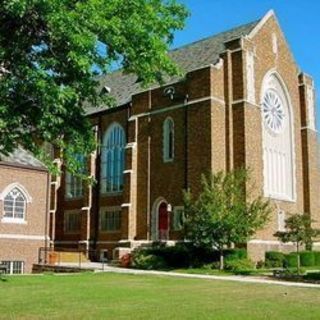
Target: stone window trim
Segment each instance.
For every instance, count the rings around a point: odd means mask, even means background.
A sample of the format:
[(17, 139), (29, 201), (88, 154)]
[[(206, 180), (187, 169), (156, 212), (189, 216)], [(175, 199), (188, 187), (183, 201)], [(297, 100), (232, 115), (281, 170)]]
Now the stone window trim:
[[(104, 207), (100, 208), (99, 217), (99, 229), (101, 233), (110, 234), (119, 234), (121, 231), (121, 218), (122, 220), (121, 206), (111, 206), (107, 207)], [(118, 224), (118, 227), (114, 229), (107, 229), (106, 225), (104, 229), (103, 222), (103, 215), (109, 215), (113, 214), (112, 219), (114, 219), (113, 223), (114, 225)], [(119, 215), (118, 216), (117, 218), (115, 214)], [(107, 220), (107, 217), (104, 218)], [(107, 221), (104, 222), (107, 224)]]
[[(262, 135), (263, 151), (262, 158), (263, 162), (264, 192), (264, 196), (271, 199), (292, 203), (296, 202), (297, 197), (296, 190), (296, 170), (295, 135), (294, 128), (295, 126), (291, 98), (285, 82), (275, 68), (271, 68), (264, 76), (260, 93), (260, 102), (262, 125)], [(285, 112), (285, 122), (283, 128), (280, 132), (276, 133), (269, 129), (265, 121), (262, 104), (265, 93), (271, 89), (275, 90), (282, 101)], [(279, 176), (278, 172), (281, 172), (281, 181), (274, 178)]]
[(168, 117), (164, 120), (163, 125), (163, 161), (166, 162), (172, 162), (174, 159), (174, 149), (175, 141), (174, 126), (174, 122), (172, 118)]
[(121, 125), (117, 122), (112, 122), (109, 126), (105, 132), (102, 139), (101, 150), (101, 171), (100, 180), (101, 184), (100, 191), (101, 195), (114, 196), (119, 195), (123, 192), (124, 184), (124, 176), (123, 172), (125, 169), (125, 159), (126, 137), (125, 131)]
[[(2, 203), (2, 214), (1, 223), (27, 224), (26, 218), (27, 216), (27, 211), (28, 203), (32, 203), (32, 199), (28, 192), (24, 187), (24, 186), (19, 183), (15, 182), (7, 186), (0, 195), (0, 200)], [(10, 194), (10, 193), (15, 192), (14, 191), (19, 193), (21, 195), (19, 195), (23, 200), (22, 199), (23, 203), (22, 202), (23, 209), (21, 213), (20, 211), (20, 216), (22, 213), (22, 216), (18, 217), (14, 216), (19, 214), (15, 209), (18, 196), (11, 197), (12, 199), (8, 200), (7, 198)], [(5, 214), (6, 198), (7, 200), (8, 201), (13, 201), (12, 205), (13, 209), (12, 213), (12, 217)]]

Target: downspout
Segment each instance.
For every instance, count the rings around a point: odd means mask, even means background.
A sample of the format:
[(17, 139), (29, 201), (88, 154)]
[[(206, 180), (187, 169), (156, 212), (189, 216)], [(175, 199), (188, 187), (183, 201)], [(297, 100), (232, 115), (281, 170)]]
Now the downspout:
[[(151, 216), (152, 212), (151, 205), (151, 140), (150, 131), (149, 131), (151, 127), (151, 118), (152, 117), (148, 116), (148, 133), (147, 160), (147, 241), (151, 240)], [(149, 90), (148, 95), (148, 110), (150, 111), (152, 108), (152, 101), (151, 90)]]
[(185, 130), (184, 141), (185, 148), (184, 149), (184, 158), (185, 162), (184, 169), (184, 188), (187, 192), (188, 188), (188, 163), (189, 165), (188, 156), (188, 143), (189, 139), (188, 134), (188, 113), (187, 106), (189, 98), (187, 93), (184, 99), (184, 126)]
[(98, 121), (97, 140), (99, 144), (97, 147), (96, 169), (96, 182), (97, 180), (95, 187), (95, 218), (94, 239), (94, 250), (97, 250), (97, 243), (99, 235), (99, 221), (100, 201), (100, 184), (101, 186), (100, 180), (100, 176), (101, 170), (100, 166), (101, 162), (101, 148), (100, 144), (101, 140), (101, 115), (99, 115)]
[(49, 235), (48, 228), (48, 217), (50, 214), (50, 208), (51, 193), (50, 191), (49, 193), (49, 188), (51, 192), (51, 187), (50, 178), (49, 172), (47, 172), (47, 181), (46, 200), (46, 206), (45, 225), (45, 260), (45, 264), (47, 264), (47, 260), (48, 242)]

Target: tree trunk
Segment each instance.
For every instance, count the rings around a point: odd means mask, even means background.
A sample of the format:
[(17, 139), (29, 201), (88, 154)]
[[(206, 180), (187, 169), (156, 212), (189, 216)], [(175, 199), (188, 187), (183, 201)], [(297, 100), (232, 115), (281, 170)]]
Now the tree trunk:
[(224, 270), (224, 261), (223, 248), (219, 250), (220, 252), (220, 270)]
[(300, 274), (300, 262), (299, 247), (299, 242), (297, 242), (296, 250), (297, 254), (297, 272), (299, 276)]

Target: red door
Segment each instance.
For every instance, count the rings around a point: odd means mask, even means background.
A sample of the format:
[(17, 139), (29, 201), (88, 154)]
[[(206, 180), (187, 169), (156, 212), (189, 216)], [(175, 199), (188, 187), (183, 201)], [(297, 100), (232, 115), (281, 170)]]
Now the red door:
[(169, 220), (167, 208), (167, 204), (163, 202), (162, 202), (159, 207), (159, 221), (158, 225), (159, 229), (159, 240), (167, 240), (168, 238), (168, 232)]

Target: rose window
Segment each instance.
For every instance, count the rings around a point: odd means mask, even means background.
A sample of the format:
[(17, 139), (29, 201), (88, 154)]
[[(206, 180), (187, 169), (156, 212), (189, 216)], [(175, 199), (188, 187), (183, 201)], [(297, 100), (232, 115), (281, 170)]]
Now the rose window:
[(267, 126), (271, 131), (275, 133), (279, 133), (283, 130), (285, 122), (285, 114), (282, 101), (278, 95), (274, 90), (268, 90), (265, 94), (263, 98), (262, 107), (263, 117), (265, 122)]

